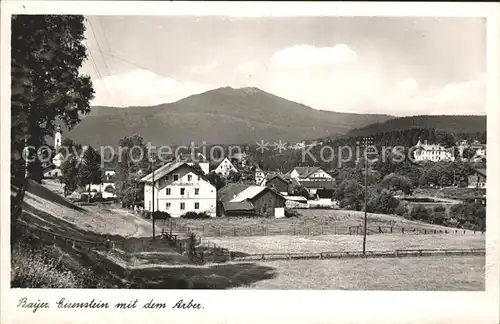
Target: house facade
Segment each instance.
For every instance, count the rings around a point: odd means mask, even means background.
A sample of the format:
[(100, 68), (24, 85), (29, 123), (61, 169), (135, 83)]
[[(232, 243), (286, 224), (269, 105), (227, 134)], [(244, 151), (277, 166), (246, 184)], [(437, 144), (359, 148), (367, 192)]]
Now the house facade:
[(214, 170), (217, 173), (223, 177), (227, 177), (231, 171), (238, 172), (238, 171), (229, 158), (225, 157), (222, 161)]
[(415, 161), (430, 161), (434, 162), (443, 161), (452, 161), (455, 159), (454, 154), (454, 148), (446, 148), (438, 144), (428, 144), (426, 140), (423, 144), (420, 139), (416, 145), (416, 149), (414, 153), (414, 157)]
[(476, 169), (473, 174), (469, 176), (468, 181), (468, 187), (471, 188), (486, 189), (486, 169)]
[[(216, 188), (209, 181), (204, 174), (187, 163), (178, 161), (168, 163), (154, 171), (154, 180), (153, 173), (149, 174), (141, 179), (140, 182), (144, 183), (144, 209), (150, 211), (162, 211), (167, 212), (173, 217), (179, 217), (188, 212), (205, 212), (214, 218), (216, 215)], [(154, 201), (153, 198), (153, 189), (154, 191)]]
[(256, 166), (254, 173), (254, 178), (255, 182), (257, 185), (261, 185), (264, 182), (265, 178), (265, 174), (263, 170), (260, 167)]

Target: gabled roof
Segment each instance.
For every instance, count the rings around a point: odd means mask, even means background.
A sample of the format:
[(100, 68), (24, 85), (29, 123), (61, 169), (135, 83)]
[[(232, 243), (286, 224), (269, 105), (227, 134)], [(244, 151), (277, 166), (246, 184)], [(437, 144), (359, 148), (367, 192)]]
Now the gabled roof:
[(321, 169), (320, 167), (295, 167), (295, 168), (287, 173), (288, 174), (292, 174), (290, 173), (294, 170), (298, 173), (300, 178), (306, 178), (315, 172)]
[(246, 184), (236, 183), (230, 183), (225, 186), (219, 190), (217, 192), (217, 200), (220, 201), (224, 202), (232, 200), (237, 195), (251, 185)]
[(237, 196), (232, 199), (231, 202), (240, 202), (244, 201), (248, 199), (252, 199), (268, 188), (263, 186), (248, 186), (245, 190), (241, 191)]
[(275, 174), (268, 174), (266, 177), (266, 182), (268, 182), (274, 179), (275, 178), (277, 178), (287, 183), (289, 183), (291, 182), (289, 176), (288, 179), (286, 178), (282, 175), (278, 173), (273, 173)]
[(285, 196), (285, 199), (290, 201), (307, 202), (307, 198), (306, 198), (302, 196)]
[[(191, 169), (194, 173), (203, 178), (203, 179), (208, 181), (208, 180), (205, 175), (194, 168), (187, 163), (183, 161), (174, 161), (176, 162), (171, 162), (164, 165), (157, 169), (154, 173), (155, 181), (159, 180), (160, 179), (166, 175), (171, 173), (181, 167), (185, 166)], [(141, 178), (139, 182), (144, 182), (151, 183), (153, 178), (153, 173), (151, 173)]]

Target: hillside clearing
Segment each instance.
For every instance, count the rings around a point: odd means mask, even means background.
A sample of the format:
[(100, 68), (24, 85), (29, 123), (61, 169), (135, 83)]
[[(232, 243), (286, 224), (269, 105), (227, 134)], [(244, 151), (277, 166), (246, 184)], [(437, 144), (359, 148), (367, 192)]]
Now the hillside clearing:
[(450, 257), (398, 258), (363, 259), (300, 260), (296, 261), (276, 261), (268, 262), (264, 264), (275, 269), (276, 274), (273, 278), (256, 282), (250, 285), (237, 289), (288, 289), (337, 290), (373, 290), (420, 291), (483, 291), (485, 287), (485, 258), (480, 256), (462, 257), (449, 256)]

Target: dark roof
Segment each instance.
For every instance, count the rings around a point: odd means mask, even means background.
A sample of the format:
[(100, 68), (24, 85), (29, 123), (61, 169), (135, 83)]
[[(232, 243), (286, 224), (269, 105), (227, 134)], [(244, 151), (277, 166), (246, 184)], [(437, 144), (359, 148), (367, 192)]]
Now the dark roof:
[(254, 207), (252, 203), (247, 201), (243, 201), (239, 202), (223, 202), (223, 207), (225, 211), (254, 211)]
[(317, 194), (318, 197), (321, 198), (332, 198), (333, 196), (334, 190), (332, 189), (318, 189)]
[(281, 179), (283, 181), (287, 183), (290, 183), (290, 178), (286, 179), (283, 175), (276, 173), (272, 174), (268, 174), (266, 177), (266, 182), (270, 181), (275, 178)]
[[(159, 180), (166, 175), (178, 169), (183, 166), (185, 166), (189, 168), (195, 173), (199, 176), (203, 178), (204, 180), (208, 181), (208, 179), (203, 172), (201, 172), (187, 163), (183, 161), (179, 162), (178, 161), (174, 161), (166, 164), (155, 170), (155, 182)], [(152, 180), (152, 173), (150, 173), (142, 178), (139, 182), (145, 182), (150, 183)]]
[(329, 180), (314, 180), (300, 181), (300, 184), (306, 188), (309, 189), (319, 188), (324, 189), (334, 189), (335, 187), (335, 180), (331, 179), (327, 179)]
[(217, 201), (227, 202), (233, 199), (238, 194), (246, 189), (252, 185), (237, 183), (230, 183), (225, 186), (219, 190), (217, 192)]

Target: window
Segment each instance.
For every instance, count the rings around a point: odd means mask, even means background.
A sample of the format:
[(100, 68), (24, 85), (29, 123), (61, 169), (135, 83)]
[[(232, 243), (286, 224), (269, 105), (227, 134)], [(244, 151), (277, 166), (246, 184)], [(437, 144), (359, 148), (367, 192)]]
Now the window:
[(188, 181), (191, 181), (192, 179), (192, 175), (188, 175)]
[(171, 193), (171, 188), (166, 188), (166, 195), (170, 195)]
[(200, 175), (199, 177), (198, 175), (197, 180), (200, 181), (201, 179)]
[(195, 209), (199, 209), (199, 203), (197, 202), (195, 202), (194, 207)]
[(178, 174), (174, 174), (173, 177), (173, 181), (178, 181), (179, 177), (179, 175)]
[(171, 176), (167, 175), (166, 174), (165, 181), (170, 181), (170, 177)]
[(185, 210), (185, 203), (183, 202), (180, 203), (180, 208), (181, 210)]
[(180, 194), (183, 195), (185, 194), (185, 188), (181, 188), (180, 190)]
[(195, 195), (198, 195), (199, 193), (199, 188), (195, 188)]
[(168, 201), (166, 204), (166, 209), (169, 209), (171, 205), (170, 201), (169, 203)]

